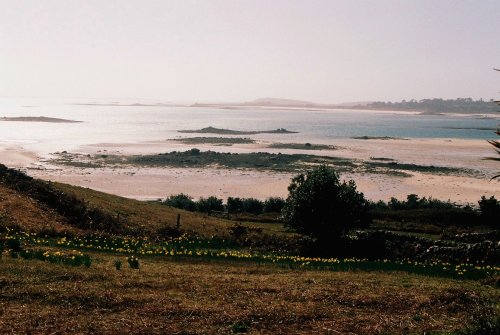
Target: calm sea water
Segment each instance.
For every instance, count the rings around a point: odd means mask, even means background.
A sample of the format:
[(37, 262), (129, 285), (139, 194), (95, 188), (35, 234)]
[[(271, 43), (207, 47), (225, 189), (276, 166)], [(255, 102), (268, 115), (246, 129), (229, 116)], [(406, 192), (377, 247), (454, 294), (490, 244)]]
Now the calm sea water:
[[(97, 106), (84, 104), (112, 102), (83, 99), (24, 99), (0, 98), (0, 116), (43, 116), (85, 121), (71, 124), (59, 123), (0, 122), (0, 144), (18, 144), (44, 152), (75, 149), (84, 144), (159, 141), (182, 136), (192, 136), (176, 132), (185, 129), (197, 129), (209, 126), (238, 130), (268, 130), (282, 128), (299, 132), (298, 134), (266, 134), (252, 135), (254, 139), (293, 142), (334, 143), (335, 139), (359, 136), (386, 136), (410, 138), (438, 138), (487, 139), (495, 137), (493, 130), (499, 122), (498, 118), (483, 118), (464, 116), (419, 115), (388, 113), (368, 113), (360, 111), (343, 111), (245, 110), (181, 107), (115, 106)], [(148, 101), (111, 101), (125, 104), (135, 102), (148, 103)]]

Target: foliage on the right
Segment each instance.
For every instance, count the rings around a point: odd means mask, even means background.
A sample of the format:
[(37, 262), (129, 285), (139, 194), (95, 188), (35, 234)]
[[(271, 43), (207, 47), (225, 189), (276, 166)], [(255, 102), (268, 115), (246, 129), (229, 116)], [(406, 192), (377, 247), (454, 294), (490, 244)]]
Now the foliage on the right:
[(355, 182), (351, 180), (341, 182), (338, 174), (333, 168), (323, 165), (294, 177), (288, 189), (289, 194), (282, 212), (285, 224), (296, 231), (307, 235), (319, 241), (334, 240), (345, 235), (353, 227), (365, 226), (370, 223), (369, 204), (362, 193), (357, 191)]
[[(488, 140), (489, 143), (494, 147), (497, 154), (498, 155), (500, 156), (500, 141), (496, 140)], [(500, 157), (487, 157), (488, 160), (500, 161)], [(492, 177), (492, 179), (499, 179), (500, 177), (500, 173), (498, 173), (498, 174)], [(500, 136), (500, 127), (497, 127), (496, 134)], [(498, 100), (494, 102), (498, 104), (499, 106), (500, 104), (500, 100)], [(500, 69), (495, 69), (496, 71), (500, 71)]]

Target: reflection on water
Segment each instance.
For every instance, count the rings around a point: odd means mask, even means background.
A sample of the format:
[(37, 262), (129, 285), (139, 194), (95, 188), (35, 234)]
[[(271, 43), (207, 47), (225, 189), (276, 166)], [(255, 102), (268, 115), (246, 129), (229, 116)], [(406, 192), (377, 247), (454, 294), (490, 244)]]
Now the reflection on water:
[[(0, 116), (43, 116), (76, 120), (85, 122), (69, 124), (57, 123), (0, 122), (0, 143), (18, 143), (38, 151), (49, 152), (60, 150), (72, 150), (83, 144), (160, 141), (181, 136), (185, 137), (191, 135), (178, 133), (177, 130), (203, 128), (209, 126), (220, 128), (239, 130), (268, 130), (282, 128), (300, 132), (297, 134), (266, 134), (252, 135), (253, 139), (295, 142), (334, 143), (335, 139), (359, 136), (385, 136), (411, 138), (447, 138), (486, 139), (494, 137), (492, 130), (497, 126), (498, 119), (456, 116), (421, 115), (351, 111), (258, 110), (224, 109), (196, 107), (88, 105), (96, 100), (80, 99), (24, 99), (0, 98)], [(122, 101), (123, 105), (131, 102)]]

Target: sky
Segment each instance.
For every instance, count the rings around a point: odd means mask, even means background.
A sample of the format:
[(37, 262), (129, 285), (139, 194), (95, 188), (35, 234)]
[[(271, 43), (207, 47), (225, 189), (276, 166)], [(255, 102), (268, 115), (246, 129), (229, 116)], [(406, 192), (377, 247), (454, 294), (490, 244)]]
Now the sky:
[(0, 96), (15, 97), (69, 97), (151, 99), (166, 102), (190, 102), (247, 101), (265, 97), (286, 98), (328, 103), (359, 101), (470, 97), (487, 99), (498, 98), (500, 94), (500, 73), (492, 70), (500, 67), (500, 0), (474, 0), (363, 1), (307, 0), (178, 0), (84, 0), (0, 0)]

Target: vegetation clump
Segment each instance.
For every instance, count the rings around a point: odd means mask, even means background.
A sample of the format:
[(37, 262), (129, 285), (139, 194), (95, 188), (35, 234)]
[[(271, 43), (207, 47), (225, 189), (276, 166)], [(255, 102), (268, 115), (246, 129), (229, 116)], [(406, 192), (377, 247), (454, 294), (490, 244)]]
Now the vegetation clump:
[(300, 174), (293, 178), (288, 190), (289, 194), (283, 209), (283, 217), (287, 226), (299, 232), (310, 236), (317, 240), (330, 241), (345, 235), (351, 228), (366, 225), (371, 221), (368, 215), (368, 202), (364, 197), (363, 193), (358, 192), (354, 180), (340, 182), (339, 176), (335, 170), (326, 166), (321, 166), (302, 174)]
[(197, 207), (196, 203), (193, 201), (192, 197), (182, 193), (179, 194), (170, 196), (161, 203), (165, 204), (165, 205), (185, 210), (191, 211), (195, 211)]
[(132, 255), (127, 258), (127, 262), (128, 262), (130, 268), (133, 269), (139, 269), (140, 265), (139, 264), (139, 259), (135, 256)]
[(8, 168), (0, 163), (0, 182), (5, 185), (35, 199), (65, 216), (74, 225), (80, 228), (92, 229), (116, 233), (123, 233), (124, 230), (117, 219), (100, 209), (88, 206), (84, 200), (67, 194), (55, 188), (51, 183), (33, 178), (20, 171)]
[(482, 196), (480, 201), (478, 202), (481, 214), (481, 218), (483, 222), (489, 225), (493, 226), (497, 228), (500, 226), (500, 202), (493, 195), (489, 198)]
[(223, 200), (213, 196), (206, 198), (201, 198), (197, 201), (193, 200), (193, 198), (182, 193), (176, 195), (172, 195), (162, 201), (160, 200), (162, 204), (181, 209), (208, 213), (211, 212), (219, 212), (224, 211), (230, 214), (245, 213), (257, 215), (265, 213), (280, 213), (285, 204), (285, 200), (279, 197), (271, 197), (263, 201), (255, 198), (250, 198), (228, 197), (225, 206)]
[(333, 150), (338, 149), (338, 147), (331, 145), (322, 144), (300, 143), (273, 143), (268, 146), (268, 148), (277, 149), (285, 149), (306, 150)]
[(206, 144), (223, 145), (244, 144), (248, 144), (255, 143), (255, 140), (250, 138), (232, 137), (190, 137), (186, 138), (173, 139), (175, 141), (180, 142), (186, 144)]

